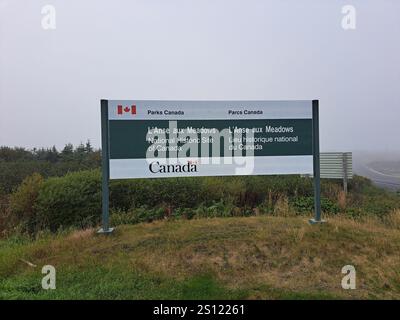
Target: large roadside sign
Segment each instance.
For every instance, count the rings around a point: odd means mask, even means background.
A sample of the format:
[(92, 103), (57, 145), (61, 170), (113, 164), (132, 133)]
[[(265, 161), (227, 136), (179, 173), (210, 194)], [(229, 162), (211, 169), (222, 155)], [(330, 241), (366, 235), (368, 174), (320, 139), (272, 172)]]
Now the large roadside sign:
[(318, 189), (316, 193), (319, 199), (319, 172), (318, 101), (176, 101), (142, 100), (101, 100), (102, 114), (103, 200), (103, 219), (106, 205), (108, 214), (108, 179), (152, 178), (194, 176), (259, 175), (294, 174), (313, 174), (318, 181)]

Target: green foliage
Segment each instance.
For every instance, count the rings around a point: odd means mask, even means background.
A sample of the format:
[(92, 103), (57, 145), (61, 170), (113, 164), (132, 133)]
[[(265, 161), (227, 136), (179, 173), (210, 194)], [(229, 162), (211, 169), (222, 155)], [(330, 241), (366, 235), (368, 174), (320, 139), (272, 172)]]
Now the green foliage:
[(26, 232), (30, 233), (34, 231), (36, 222), (36, 213), (35, 204), (41, 187), (43, 183), (43, 177), (35, 172), (34, 174), (25, 178), (21, 184), (17, 189), (10, 197), (10, 202), (9, 206), (10, 210), (9, 224), (13, 227), (18, 227), (22, 232)]
[(368, 214), (373, 215), (380, 217), (384, 216), (395, 209), (399, 208), (400, 204), (400, 198), (393, 194), (387, 193), (386, 195), (372, 196), (364, 196), (361, 202), (363, 211)]
[(347, 208), (345, 214), (347, 217), (356, 219), (366, 215), (362, 208), (358, 208), (350, 207), (352, 208)]
[[(113, 225), (128, 223), (147, 222), (164, 218), (180, 218), (187, 219), (203, 217), (220, 217), (243, 216), (263, 214), (288, 214), (295, 212), (299, 214), (310, 214), (314, 211), (312, 180), (298, 176), (233, 176), (229, 177), (195, 177), (151, 179), (115, 180), (110, 181), (110, 199), (111, 221)], [(44, 229), (55, 230), (73, 227), (84, 227), (96, 225), (101, 219), (101, 174), (99, 169), (72, 172), (60, 177), (53, 177), (39, 183), (36, 178), (32, 178), (23, 183), (13, 196), (12, 209), (15, 220), (13, 226), (19, 225), (21, 230), (32, 232)], [(373, 186), (368, 179), (356, 177), (349, 186), (350, 194), (339, 203), (339, 196), (342, 191), (339, 181), (323, 180), (321, 205), (323, 213), (334, 214), (341, 212), (353, 217), (370, 214), (382, 216), (400, 205), (399, 196), (379, 189)], [(61, 172), (72, 167), (76, 171), (84, 165), (76, 161), (66, 162), (76, 153), (82, 155), (90, 151), (92, 147), (82, 144), (75, 151), (71, 145), (67, 145), (59, 155), (60, 160), (48, 166), (49, 162), (40, 162), (45, 176), (57, 175), (58, 166), (62, 167)], [(0, 164), (14, 165), (17, 163), (1, 161)], [(16, 166), (8, 175), (19, 168), (23, 171), (23, 167)], [(19, 150), (18, 157), (26, 153)], [(23, 160), (25, 164), (30, 164), (31, 160)], [(0, 219), (0, 228), (4, 228)], [(286, 198), (286, 204), (281, 202)]]
[(8, 194), (14, 191), (17, 186), (27, 177), (36, 172), (45, 177), (62, 176), (69, 172), (97, 168), (100, 166), (101, 159), (99, 150), (94, 150), (89, 141), (84, 145), (82, 144), (75, 149), (72, 144), (66, 145), (64, 149), (59, 153), (55, 147), (45, 149), (44, 148), (29, 150), (22, 148), (18, 148), (0, 147), (0, 194)]
[[(309, 181), (294, 177), (279, 177), (274, 179), (270, 177), (210, 177), (200, 178), (188, 177), (186, 178), (119, 180), (110, 182), (110, 207), (112, 211), (112, 221), (116, 224), (124, 222), (135, 223), (160, 219), (164, 217), (173, 218), (214, 217), (252, 215), (255, 207), (265, 200), (267, 191), (277, 196), (286, 192), (290, 194), (308, 193), (310, 188)], [(41, 228), (48, 228), (53, 231), (62, 228), (73, 226), (86, 226), (96, 224), (101, 216), (101, 175), (99, 170), (91, 170), (72, 173), (56, 178), (48, 178), (41, 188), (35, 208), (39, 214), (37, 222)]]
[(229, 202), (227, 202), (222, 199), (218, 201), (208, 206), (207, 206), (203, 204), (199, 205), (194, 211), (193, 209), (193, 217), (200, 218), (226, 217), (233, 216), (237, 211), (233, 204)]
[(53, 231), (66, 226), (87, 227), (98, 223), (101, 211), (101, 177), (98, 169), (79, 172), (70, 173), (62, 177), (56, 177), (47, 179), (41, 187), (35, 208), (38, 216), (38, 223), (41, 228), (47, 228)]
[(355, 176), (352, 180), (351, 184), (350, 205), (346, 210), (347, 214), (353, 217), (358, 217), (364, 215), (373, 215), (381, 218), (391, 211), (400, 207), (400, 198), (397, 194), (374, 186), (369, 179), (359, 176)]
[[(291, 204), (296, 211), (296, 212), (301, 213), (310, 213), (314, 211), (314, 198), (312, 197), (296, 197), (291, 200)], [(336, 203), (329, 199), (325, 198), (321, 198), (321, 210), (325, 213), (327, 213), (336, 214), (340, 212), (340, 209)]]
[(134, 224), (142, 222), (150, 222), (154, 220), (159, 220), (164, 217), (166, 212), (164, 208), (160, 207), (154, 208), (143, 207), (133, 208), (127, 212), (119, 210), (112, 210), (110, 217), (110, 222), (113, 226), (124, 224)]
[(349, 182), (348, 186), (349, 190), (360, 194), (365, 192), (376, 191), (380, 192), (380, 189), (373, 186), (371, 180), (365, 177), (355, 175)]
[(0, 149), (0, 160), (8, 162), (12, 161), (25, 160), (32, 160), (35, 158), (34, 157), (33, 153), (29, 151), (24, 148), (18, 147), (13, 148), (5, 146), (1, 146)]
[(161, 205), (168, 206), (172, 208), (178, 208), (193, 207), (203, 202), (210, 202), (220, 196), (218, 193), (214, 194), (207, 189), (208, 184), (203, 184), (204, 180), (200, 178), (184, 177), (186, 178), (145, 179), (125, 180), (112, 181), (110, 185), (111, 207), (118, 209), (127, 210), (133, 207), (137, 207), (146, 206), (153, 207)]

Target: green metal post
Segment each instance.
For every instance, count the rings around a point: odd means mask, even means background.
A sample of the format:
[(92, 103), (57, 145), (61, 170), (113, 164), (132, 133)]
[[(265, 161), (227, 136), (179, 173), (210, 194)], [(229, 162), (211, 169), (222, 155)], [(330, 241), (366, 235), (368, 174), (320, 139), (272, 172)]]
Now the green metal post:
[(313, 119), (312, 124), (312, 134), (313, 156), (313, 166), (314, 188), (314, 211), (315, 215), (314, 219), (311, 219), (310, 222), (312, 224), (326, 222), (323, 220), (321, 220), (321, 211), (320, 188), (320, 161), (319, 138), (319, 100), (312, 100), (312, 115)]
[(100, 233), (107, 234), (112, 232), (114, 229), (109, 227), (109, 130), (108, 107), (108, 100), (101, 100), (101, 121), (102, 143), (102, 228), (97, 232)]

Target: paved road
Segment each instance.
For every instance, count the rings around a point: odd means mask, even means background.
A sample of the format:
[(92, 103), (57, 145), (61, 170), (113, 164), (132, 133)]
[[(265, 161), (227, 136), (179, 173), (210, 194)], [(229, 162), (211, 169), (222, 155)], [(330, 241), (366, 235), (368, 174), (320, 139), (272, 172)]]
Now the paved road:
[(392, 175), (380, 172), (377, 170), (372, 168), (367, 164), (360, 164), (354, 167), (354, 173), (358, 175), (364, 176), (372, 180), (374, 184), (380, 187), (394, 191), (400, 190), (400, 176)]

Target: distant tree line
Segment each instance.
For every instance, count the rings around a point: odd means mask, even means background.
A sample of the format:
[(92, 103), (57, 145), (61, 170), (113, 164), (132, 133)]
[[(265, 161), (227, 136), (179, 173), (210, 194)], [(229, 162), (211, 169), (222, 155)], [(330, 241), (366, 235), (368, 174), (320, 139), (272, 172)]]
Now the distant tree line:
[(95, 149), (89, 140), (84, 144), (82, 143), (75, 147), (70, 143), (66, 144), (63, 149), (59, 151), (55, 146), (48, 148), (38, 148), (28, 149), (20, 147), (16, 147), (0, 146), (0, 194), (7, 194), (13, 191), (22, 181), (26, 177), (36, 172), (44, 177), (57, 176), (62, 176), (69, 172), (91, 169), (99, 167), (101, 163), (101, 153), (99, 149)]

